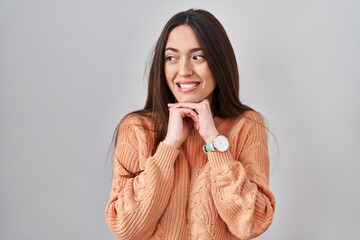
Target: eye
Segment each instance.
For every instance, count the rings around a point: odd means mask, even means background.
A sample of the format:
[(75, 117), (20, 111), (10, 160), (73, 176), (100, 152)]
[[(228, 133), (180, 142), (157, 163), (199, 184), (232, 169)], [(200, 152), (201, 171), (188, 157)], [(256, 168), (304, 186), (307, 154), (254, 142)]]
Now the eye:
[(200, 61), (204, 61), (205, 60), (205, 56), (201, 54), (198, 54), (193, 56), (193, 60)]
[(172, 55), (167, 55), (169, 56), (165, 56), (165, 60), (171, 62), (175, 62), (176, 61), (176, 57)]

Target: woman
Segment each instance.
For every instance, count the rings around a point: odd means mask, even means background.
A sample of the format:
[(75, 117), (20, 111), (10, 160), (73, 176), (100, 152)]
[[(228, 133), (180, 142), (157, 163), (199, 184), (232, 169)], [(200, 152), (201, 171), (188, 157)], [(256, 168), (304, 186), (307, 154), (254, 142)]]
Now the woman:
[(268, 188), (269, 168), (266, 129), (261, 115), (239, 101), (239, 78), (236, 60), (232, 47), (224, 29), (217, 19), (207, 11), (191, 9), (174, 15), (166, 24), (157, 42), (149, 75), (149, 83), (147, 100), (144, 109), (129, 114), (122, 120), (117, 128), (114, 155), (114, 169), (113, 186), (107, 206), (105, 217), (109, 227), (119, 239), (164, 239), (168, 240), (179, 239), (250, 239), (262, 234), (271, 224), (274, 211), (274, 197)]

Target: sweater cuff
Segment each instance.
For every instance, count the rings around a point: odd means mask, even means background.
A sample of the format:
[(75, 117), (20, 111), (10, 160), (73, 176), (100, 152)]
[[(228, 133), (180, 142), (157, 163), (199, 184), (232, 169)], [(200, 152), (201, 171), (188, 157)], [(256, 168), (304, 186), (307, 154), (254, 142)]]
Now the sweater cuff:
[(209, 162), (211, 169), (219, 169), (228, 168), (233, 166), (236, 165), (236, 161), (233, 158), (229, 150), (228, 150), (224, 152), (214, 151), (207, 153)]
[(178, 156), (180, 152), (179, 150), (166, 144), (162, 142), (160, 142), (156, 151), (154, 155), (153, 156), (159, 166), (166, 168), (173, 167), (174, 163)]

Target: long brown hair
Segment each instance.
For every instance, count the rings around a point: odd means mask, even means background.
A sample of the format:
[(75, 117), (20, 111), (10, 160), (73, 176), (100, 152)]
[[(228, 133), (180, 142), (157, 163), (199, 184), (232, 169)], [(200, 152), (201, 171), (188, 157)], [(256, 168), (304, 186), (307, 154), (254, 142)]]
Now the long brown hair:
[[(244, 112), (252, 109), (241, 103), (239, 96), (240, 89), (238, 68), (236, 58), (232, 46), (224, 28), (221, 24), (212, 14), (207, 11), (198, 9), (189, 9), (189, 10), (177, 13), (165, 25), (158, 39), (153, 52), (148, 79), (148, 93), (146, 102), (143, 109), (135, 111), (129, 114), (139, 114), (151, 118), (152, 125), (157, 129), (148, 129), (154, 132), (154, 144), (152, 147), (152, 153), (154, 153), (158, 144), (164, 139), (167, 131), (169, 113), (167, 103), (172, 103), (177, 101), (168, 86), (166, 80), (164, 67), (165, 63), (165, 49), (168, 38), (171, 31), (178, 26), (183, 25), (190, 26), (194, 32), (200, 45), (203, 49), (206, 60), (216, 82), (216, 86), (213, 95), (211, 105), (212, 110), (215, 116), (222, 118), (228, 118), (240, 116)], [(139, 173), (133, 173), (124, 166), (119, 162), (125, 170), (129, 172), (129, 177), (135, 176)], [(116, 137), (119, 130), (117, 127), (114, 135), (115, 145), (116, 147)]]

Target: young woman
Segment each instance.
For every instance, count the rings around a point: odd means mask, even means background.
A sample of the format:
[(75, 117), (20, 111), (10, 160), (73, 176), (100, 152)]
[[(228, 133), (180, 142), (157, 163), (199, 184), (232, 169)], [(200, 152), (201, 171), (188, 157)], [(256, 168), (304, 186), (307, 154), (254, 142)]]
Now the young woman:
[(268, 187), (269, 175), (269, 165), (266, 130), (262, 116), (239, 101), (239, 77), (237, 65), (232, 47), (225, 31), (217, 19), (207, 11), (191, 9), (174, 15), (166, 24), (157, 42), (149, 75), (148, 95), (144, 109), (131, 113), (124, 117), (117, 128), (114, 155), (114, 174), (110, 198), (106, 207), (105, 217), (109, 227), (119, 239), (133, 239), (138, 240), (153, 239), (178, 240), (189, 239), (249, 239), (260, 235), (270, 226), (274, 212), (274, 198)]

